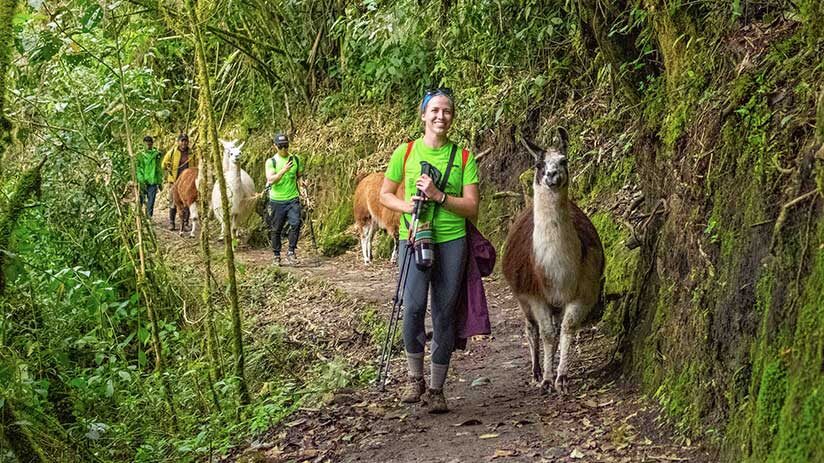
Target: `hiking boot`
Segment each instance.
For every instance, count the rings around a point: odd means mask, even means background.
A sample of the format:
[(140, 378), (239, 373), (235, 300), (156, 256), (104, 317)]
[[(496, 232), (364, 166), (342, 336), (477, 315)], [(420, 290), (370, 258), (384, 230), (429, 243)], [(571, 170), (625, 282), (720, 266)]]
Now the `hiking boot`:
[(286, 256), (286, 261), (288, 265), (292, 266), (296, 266), (300, 263), (296, 256), (294, 252), (288, 252)]
[(428, 412), (435, 414), (445, 413), (449, 411), (444, 394), (442, 389), (438, 390), (433, 389), (429, 389), (428, 394)]
[(275, 266), (279, 267), (283, 264), (281, 264), (281, 259), (280, 255), (274, 255), (273, 262)]
[(407, 383), (402, 390), (401, 399), (402, 403), (415, 403), (419, 401), (426, 390), (426, 385), (423, 377), (417, 378), (409, 377)]

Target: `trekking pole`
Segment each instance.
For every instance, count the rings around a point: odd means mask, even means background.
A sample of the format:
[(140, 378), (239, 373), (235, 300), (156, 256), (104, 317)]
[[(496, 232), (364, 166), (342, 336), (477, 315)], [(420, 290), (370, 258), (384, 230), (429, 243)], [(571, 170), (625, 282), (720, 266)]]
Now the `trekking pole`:
[(393, 346), (399, 324), (407, 275), (412, 258), (412, 246), (407, 243), (406, 252), (402, 261), (391, 312), (389, 317), (386, 336), (383, 341), (380, 359), (377, 385), (380, 392), (384, 392), (390, 369)]
[(402, 260), (395, 292), (393, 299), (393, 304), (388, 323), (386, 336), (382, 344), (377, 382), (377, 387), (380, 392), (385, 392), (385, 386), (388, 379), (391, 362), (392, 350), (395, 336), (397, 332), (406, 284), (409, 271), (413, 258), (413, 241), (418, 224), (418, 212), (421, 201), (416, 201), (412, 216), (412, 225), (406, 247), (404, 257)]
[[(309, 226), (310, 237), (314, 250), (317, 255), (318, 252), (318, 247), (314, 230), (313, 223), (311, 217), (310, 211), (308, 207), (301, 207)], [(298, 191), (300, 197), (307, 198), (302, 189), (298, 184)]]
[(309, 212), (307, 208), (306, 217), (306, 219), (309, 225), (310, 236), (313, 247), (317, 255), (318, 252), (318, 247), (311, 217)]

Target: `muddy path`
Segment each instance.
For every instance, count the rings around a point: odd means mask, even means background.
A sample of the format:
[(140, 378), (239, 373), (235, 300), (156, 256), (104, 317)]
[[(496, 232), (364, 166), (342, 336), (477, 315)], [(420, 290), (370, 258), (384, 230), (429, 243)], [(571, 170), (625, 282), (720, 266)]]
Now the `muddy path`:
[[(659, 408), (631, 384), (604, 371), (613, 342), (593, 327), (581, 331), (573, 356), (570, 395), (542, 394), (530, 380), (530, 370), (520, 311), (501, 277), (493, 274), (485, 283), (490, 309), (493, 335), (471, 340), (467, 350), (455, 353), (445, 389), (451, 411), (443, 415), (429, 415), (423, 406), (400, 403), (397, 388), (405, 372), (405, 360), (397, 355), (392, 363), (392, 377), (385, 393), (378, 393), (371, 388), (339, 390), (329, 402), (305, 407), (251, 443), (233, 462), (474, 462), (478, 461), (617, 462), (716, 462), (716, 457), (705, 448), (677, 435), (662, 417)], [(397, 270), (385, 260), (366, 266), (355, 251), (329, 260), (304, 250), (300, 266), (282, 268), (302, 278), (320, 280), (356, 298), (376, 304), (384, 315), (388, 314)], [(241, 248), (236, 254), (239, 261), (252, 269), (273, 265), (270, 250)], [(161, 235), (179, 243), (177, 236), (165, 230)]]

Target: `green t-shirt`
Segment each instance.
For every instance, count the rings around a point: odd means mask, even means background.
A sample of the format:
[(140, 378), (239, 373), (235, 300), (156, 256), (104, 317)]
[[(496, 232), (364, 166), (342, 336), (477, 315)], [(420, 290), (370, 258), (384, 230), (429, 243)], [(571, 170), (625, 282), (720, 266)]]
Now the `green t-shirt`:
[[(407, 159), (405, 172), (403, 172), (404, 159), (408, 145), (404, 143), (395, 149), (391, 157), (385, 176), (389, 180), (397, 183), (404, 182), (404, 200), (408, 202), (416, 190), (415, 183), (421, 173), (421, 161), (427, 161), (438, 171), (436, 184), (439, 188), (441, 183), (440, 177), (445, 173), (453, 145), (452, 141), (437, 149), (427, 147), (421, 138), (414, 142), (412, 151)], [(432, 221), (434, 233), (434, 243), (441, 243), (464, 237), (466, 233), (465, 218), (438, 206), (433, 218), (434, 201), (424, 202), (423, 211), (420, 212), (420, 221)], [(451, 196), (462, 196), (463, 186), (479, 183), (476, 160), (473, 153), (469, 153), (465, 166), (462, 166), (462, 149), (458, 147), (456, 152), (445, 193)], [(401, 218), (400, 227), (400, 239), (407, 239), (408, 235), (407, 221), (411, 223), (411, 214), (404, 213)]]
[(163, 179), (163, 172), (161, 166), (161, 154), (156, 148), (149, 150), (145, 150), (137, 156), (136, 170), (137, 180), (140, 185), (158, 185), (162, 183)]
[(291, 159), (293, 159), (292, 167), (275, 183), (271, 185), (269, 194), (270, 200), (281, 201), (291, 200), (299, 196), (297, 181), (298, 174), (302, 174), (304, 169), (303, 163), (299, 160), (298, 156), (291, 154), (285, 158), (277, 154), (265, 162), (266, 176), (276, 173)]

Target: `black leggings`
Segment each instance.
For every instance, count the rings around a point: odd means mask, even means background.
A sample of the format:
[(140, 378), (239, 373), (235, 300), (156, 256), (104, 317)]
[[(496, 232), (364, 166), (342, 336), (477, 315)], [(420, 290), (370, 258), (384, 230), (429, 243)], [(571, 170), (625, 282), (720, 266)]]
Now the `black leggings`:
[[(466, 238), (462, 237), (451, 241), (434, 245), (435, 262), (431, 268), (422, 272), (415, 265), (413, 255), (409, 264), (409, 269), (404, 292), (404, 316), (403, 331), (405, 350), (410, 353), (423, 353), (426, 339), (424, 324), (427, 302), (428, 291), (431, 285), (432, 293), (432, 305), (431, 312), (433, 328), (433, 336), (431, 350), (432, 363), (443, 365), (449, 364), (455, 342), (455, 314), (464, 275), (466, 252)], [(407, 241), (403, 239), (400, 243), (399, 263), (403, 263), (407, 250)]]
[(288, 236), (289, 246), (288, 252), (293, 253), (297, 246), (301, 224), (301, 207), (299, 198), (285, 201), (279, 201), (269, 200), (267, 207), (267, 215), (269, 219), (270, 237), (273, 253), (279, 256), (281, 252), (281, 237), (284, 226), (288, 221), (290, 228)]

